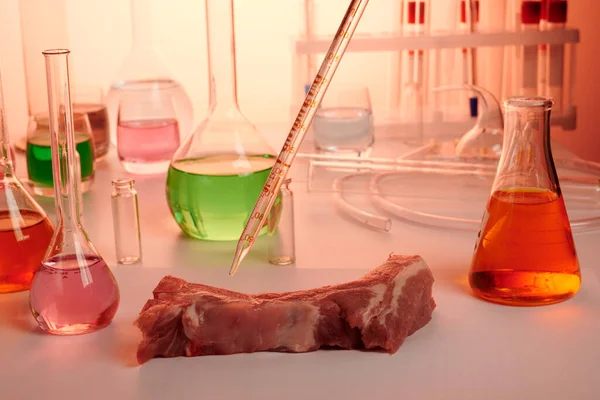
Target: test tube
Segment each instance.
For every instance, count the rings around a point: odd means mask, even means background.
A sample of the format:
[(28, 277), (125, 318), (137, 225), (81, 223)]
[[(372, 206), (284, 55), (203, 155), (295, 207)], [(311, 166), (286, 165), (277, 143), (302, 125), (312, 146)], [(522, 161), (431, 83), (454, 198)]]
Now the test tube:
[[(564, 44), (554, 44), (549, 46), (547, 58), (548, 84), (548, 96), (554, 100), (553, 112), (561, 114), (563, 106), (563, 90), (564, 68), (565, 48)], [(566, 25), (567, 17), (567, 0), (548, 0), (547, 9), (547, 30), (564, 30)]]
[[(521, 58), (522, 62), (521, 69), (521, 83), (519, 91), (521, 95), (534, 96), (538, 93), (538, 47), (535, 45), (522, 46), (521, 53)], [(521, 23), (521, 31), (537, 31), (540, 27), (542, 5), (539, 0), (535, 1), (525, 0), (521, 2), (521, 11), (520, 15)]]
[[(540, 96), (547, 96), (547, 78), (548, 80), (547, 71), (547, 56), (548, 48), (547, 44), (540, 44), (538, 50), (538, 87), (537, 94)], [(539, 29), (540, 31), (544, 31), (548, 29), (548, 20), (548, 0), (541, 0), (540, 20)]]
[(288, 177), (283, 183), (280, 189), (280, 195), (271, 211), (269, 216), (268, 249), (268, 257), (269, 263), (276, 265), (288, 265), (295, 262), (295, 238), (293, 193), (289, 186), (292, 180)]
[(113, 219), (116, 256), (118, 264), (133, 264), (140, 261), (142, 257), (137, 192), (134, 188), (134, 179), (118, 179), (112, 181), (112, 186), (113, 190), (111, 194)]
[[(460, 30), (464, 33), (473, 33), (479, 31), (479, 26), (480, 4), (478, 0), (460, 0)], [(462, 57), (463, 79), (463, 84), (468, 85), (476, 85), (476, 49), (472, 48), (461, 48)], [(478, 113), (478, 96), (469, 96), (469, 109), (471, 117), (477, 117)]]

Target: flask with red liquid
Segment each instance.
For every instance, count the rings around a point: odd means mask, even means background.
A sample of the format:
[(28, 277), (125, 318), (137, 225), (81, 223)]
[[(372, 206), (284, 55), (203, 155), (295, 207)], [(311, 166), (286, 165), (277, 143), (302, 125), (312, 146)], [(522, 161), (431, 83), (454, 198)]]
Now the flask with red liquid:
[(469, 276), (469, 282), (476, 295), (491, 302), (519, 306), (545, 305), (563, 301), (575, 295), (579, 291), (581, 280), (580, 269), (569, 220), (552, 155), (550, 141), (550, 116), (553, 100), (543, 97), (521, 97), (508, 98), (504, 103), (506, 125), (504, 133), (503, 149), (475, 248)]
[(53, 226), (43, 209), (25, 189), (15, 175), (13, 154), (10, 144), (5, 116), (1, 75), (0, 77), (0, 247), (1, 251), (0, 260), (0, 293), (16, 292), (29, 289), (34, 273), (39, 267), (54, 231)]
[(56, 229), (40, 268), (35, 274), (30, 292), (30, 307), (39, 326), (46, 332), (59, 335), (70, 335), (88, 333), (104, 328), (111, 322), (119, 306), (120, 296), (117, 283), (109, 268), (89, 239), (81, 223), (80, 210), (79, 181), (76, 177), (76, 164), (75, 140), (68, 70), (68, 50), (45, 50), (44, 54), (46, 63), (54, 187), (57, 221)]

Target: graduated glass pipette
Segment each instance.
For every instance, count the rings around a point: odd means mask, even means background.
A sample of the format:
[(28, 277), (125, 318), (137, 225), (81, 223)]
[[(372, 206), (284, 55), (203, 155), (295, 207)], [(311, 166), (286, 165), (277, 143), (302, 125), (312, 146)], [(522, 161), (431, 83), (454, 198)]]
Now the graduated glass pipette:
[(255, 205), (238, 242), (234, 258), (229, 273), (231, 275), (235, 274), (241, 262), (250, 251), (259, 232), (262, 227), (279, 192), (280, 187), (311, 122), (347, 47), (367, 4), (369, 0), (352, 0), (328, 51), (288, 135)]

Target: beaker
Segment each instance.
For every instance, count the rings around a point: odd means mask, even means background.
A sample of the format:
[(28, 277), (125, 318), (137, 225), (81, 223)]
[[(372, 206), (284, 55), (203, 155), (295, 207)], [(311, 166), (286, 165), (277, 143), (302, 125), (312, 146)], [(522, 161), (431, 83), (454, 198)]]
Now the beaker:
[(92, 332), (107, 326), (112, 320), (117, 310), (120, 298), (118, 286), (109, 268), (89, 239), (82, 225), (80, 216), (79, 183), (76, 178), (75, 134), (73, 126), (68, 69), (68, 50), (44, 50), (47, 76), (54, 186), (57, 224), (55, 232), (39, 269), (34, 276), (29, 297), (31, 310), (39, 326), (46, 332), (59, 335), (72, 335)]
[(329, 153), (361, 155), (368, 156), (374, 144), (374, 123), (371, 102), (368, 88), (364, 86), (354, 86), (346, 83), (337, 85), (332, 81), (321, 103), (311, 125), (313, 130), (316, 150), (322, 153)]
[(154, 0), (131, 0), (132, 49), (124, 61), (108, 91), (106, 98), (106, 105), (108, 110), (110, 125), (110, 139), (113, 146), (117, 147), (117, 116), (120, 99), (123, 93), (128, 93), (131, 88), (138, 90), (143, 86), (147, 87), (146, 94), (149, 98), (157, 94), (152, 88), (160, 88), (163, 98), (168, 91), (172, 99), (177, 113), (179, 128), (183, 138), (189, 136), (193, 128), (193, 109), (191, 100), (183, 87), (173, 76), (166, 66), (158, 52), (154, 49), (152, 38)]
[[(206, 0), (206, 7), (209, 72), (209, 109), (207, 117), (183, 143), (171, 161), (167, 178), (167, 197), (171, 212), (184, 233), (194, 238), (206, 240), (238, 240), (276, 159), (274, 152), (254, 126), (240, 111), (237, 100), (233, 0)], [(267, 232), (264, 226), (260, 234)]]
[(135, 174), (153, 174), (166, 172), (173, 156), (180, 144), (180, 131), (172, 91), (173, 81), (152, 81), (150, 82), (134, 82), (123, 88), (119, 103), (117, 122), (117, 147), (119, 158), (126, 171)]
[[(53, 181), (53, 167), (51, 141), (50, 119), (47, 112), (31, 116), (28, 128), (26, 152), (27, 168), (30, 186), (36, 195), (50, 197), (54, 196)], [(81, 191), (88, 192), (93, 182), (95, 173), (95, 151), (90, 122), (86, 113), (73, 112), (73, 126), (75, 137), (76, 151), (80, 156)], [(64, 120), (60, 120), (60, 124), (64, 125)]]
[(571, 229), (551, 151), (550, 138), (550, 115), (553, 102), (548, 97), (509, 97), (504, 104), (506, 122), (502, 152), (474, 251), (469, 277), (469, 282), (476, 295), (488, 301), (504, 304), (522, 306), (551, 304), (571, 298), (579, 290), (581, 279), (579, 264)]
[(13, 159), (5, 115), (1, 74), (0, 75), (0, 247), (1, 251), (0, 260), (0, 293), (15, 292), (29, 289), (34, 273), (39, 267), (54, 231), (53, 226), (45, 212), (21, 184), (14, 172)]
[(106, 155), (109, 149), (110, 144), (109, 139), (109, 127), (108, 112), (104, 102), (104, 94), (102, 88), (94, 86), (83, 85), (73, 86), (73, 110), (74, 114), (84, 114), (87, 116), (92, 132), (94, 147), (94, 153), (95, 159), (100, 159)]

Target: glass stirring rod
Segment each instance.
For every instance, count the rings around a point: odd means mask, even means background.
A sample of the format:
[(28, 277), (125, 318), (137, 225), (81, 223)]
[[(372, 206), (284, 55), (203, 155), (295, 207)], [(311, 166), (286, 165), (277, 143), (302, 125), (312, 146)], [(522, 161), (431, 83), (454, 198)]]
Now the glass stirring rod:
[(311, 86), (282, 148), (261, 192), (239, 240), (229, 274), (234, 275), (242, 261), (250, 251), (261, 228), (264, 224), (276, 198), (286, 174), (305, 135), (308, 128), (345, 51), (361, 17), (368, 3), (368, 0), (352, 0), (334, 37), (331, 45)]

